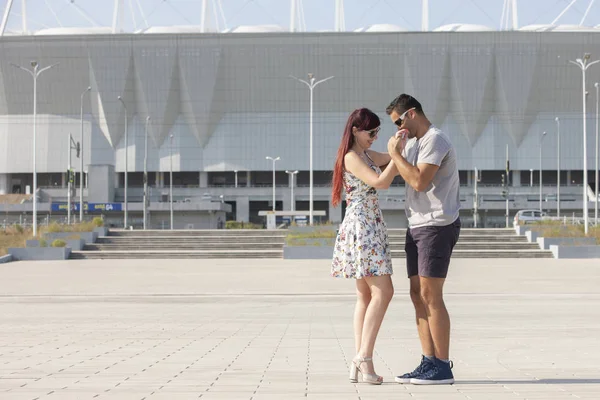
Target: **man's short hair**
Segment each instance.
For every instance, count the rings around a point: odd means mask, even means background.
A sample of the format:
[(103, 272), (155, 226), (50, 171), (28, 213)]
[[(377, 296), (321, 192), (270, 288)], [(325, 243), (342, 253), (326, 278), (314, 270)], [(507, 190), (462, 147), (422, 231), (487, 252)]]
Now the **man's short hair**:
[(418, 114), (424, 115), (424, 113), (420, 102), (410, 95), (406, 94), (401, 94), (393, 100), (390, 104), (386, 109), (386, 112), (389, 116), (394, 110), (397, 114), (401, 114), (413, 107)]

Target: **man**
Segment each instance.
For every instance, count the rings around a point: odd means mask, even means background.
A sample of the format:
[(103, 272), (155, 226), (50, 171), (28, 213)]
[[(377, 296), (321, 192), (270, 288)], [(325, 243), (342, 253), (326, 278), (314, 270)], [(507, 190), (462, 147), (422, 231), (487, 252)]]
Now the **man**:
[(400, 174), (406, 182), (406, 195), (405, 206), (409, 226), (407, 230), (405, 246), (408, 276), (410, 280), (410, 295), (415, 308), (417, 327), (423, 353), (421, 364), (412, 372), (396, 377), (396, 382), (418, 384), (454, 384), (452, 365), (449, 357), (450, 320), (443, 298), (443, 287), (447, 274), (452, 252), (460, 233), (460, 218), (459, 178), (456, 153), (447, 135), (432, 125), (424, 113), (420, 103), (411, 95), (403, 94), (392, 101), (385, 111), (399, 128), (399, 133), (388, 141), (388, 151)]

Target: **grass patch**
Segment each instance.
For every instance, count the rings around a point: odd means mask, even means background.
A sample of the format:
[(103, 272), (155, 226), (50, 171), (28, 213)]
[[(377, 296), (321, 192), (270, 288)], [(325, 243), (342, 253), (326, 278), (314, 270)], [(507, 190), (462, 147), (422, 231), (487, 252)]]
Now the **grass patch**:
[[(538, 232), (540, 237), (557, 238), (555, 237), (573, 238), (586, 237), (583, 225), (564, 225), (559, 221), (546, 221), (538, 223), (532, 224), (532, 230)], [(600, 227), (596, 226), (590, 226), (587, 238), (588, 237), (595, 237), (597, 245), (600, 245)]]
[(315, 226), (314, 229), (306, 231), (292, 231), (287, 233), (285, 241), (287, 246), (328, 246), (334, 244), (337, 232), (328, 225), (321, 226)]
[[(0, 256), (5, 256), (8, 252), (8, 248), (26, 247), (26, 240), (34, 239), (32, 231), (32, 228), (24, 228), (19, 225), (8, 226), (6, 229), (0, 229)], [(98, 222), (90, 221), (92, 222), (86, 222), (68, 225), (53, 223), (47, 226), (42, 226), (38, 225), (38, 238), (45, 233), (64, 232), (73, 232), (74, 234), (68, 237), (70, 238), (77, 239), (81, 238), (75, 233), (79, 232), (91, 232), (97, 226)], [(46, 247), (47, 245), (45, 239), (40, 239), (40, 247)]]
[(17, 247), (26, 247), (26, 240), (32, 239), (32, 229), (24, 229), (19, 225), (14, 226), (1, 230), (0, 231), (0, 256), (8, 255), (8, 248)]

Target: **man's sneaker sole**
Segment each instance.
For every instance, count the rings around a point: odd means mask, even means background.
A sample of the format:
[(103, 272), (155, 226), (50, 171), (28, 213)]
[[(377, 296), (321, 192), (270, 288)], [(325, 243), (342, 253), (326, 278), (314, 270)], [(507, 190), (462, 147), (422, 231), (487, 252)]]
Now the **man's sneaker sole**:
[(396, 376), (394, 380), (398, 383), (401, 384), (410, 384), (411, 382), (411, 378), (401, 378), (403, 377)]
[(444, 385), (453, 384), (455, 380), (453, 378), (449, 379), (441, 380), (428, 380), (415, 378), (411, 378), (409, 383), (416, 385)]

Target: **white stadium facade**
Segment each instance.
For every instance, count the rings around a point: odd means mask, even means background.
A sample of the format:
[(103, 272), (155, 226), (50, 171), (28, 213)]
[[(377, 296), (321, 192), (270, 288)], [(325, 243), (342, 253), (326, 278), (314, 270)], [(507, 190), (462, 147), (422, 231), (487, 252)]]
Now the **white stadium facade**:
[[(289, 76), (307, 79), (310, 72), (318, 80), (334, 76), (314, 89), (314, 209), (325, 213), (316, 220), (340, 222), (345, 209), (330, 206), (330, 173), (347, 115), (355, 108), (368, 107), (382, 118), (382, 128), (375, 149), (382, 150), (395, 129), (384, 112), (391, 99), (406, 92), (420, 100), (429, 119), (449, 133), (458, 151), (463, 225), (473, 226), (475, 169), (480, 170), (477, 199), (481, 226), (504, 227), (507, 196), (510, 219), (519, 209), (539, 209), (557, 215), (557, 182), (560, 169), (560, 215), (581, 215), (584, 201), (593, 213), (595, 197), (597, 88), (593, 84), (600, 80), (600, 65), (592, 65), (586, 72), (587, 142), (583, 142), (582, 71), (569, 60), (593, 61), (600, 58), (600, 28), (580, 25), (540, 25), (519, 27), (516, 23), (516, 1), (505, 1), (506, 30), (477, 25), (451, 24), (425, 31), (408, 31), (396, 25), (374, 25), (351, 31), (343, 31), (343, 1), (337, 0), (336, 28), (329, 32), (302, 32), (293, 13), (291, 26), (240, 26), (217, 31), (206, 29), (206, 14), (198, 26), (149, 27), (126, 33), (118, 25), (124, 0), (116, 0), (113, 26), (78, 28), (61, 27), (20, 31), (7, 28), (14, 1), (7, 1), (0, 37), (0, 199), (0, 222), (31, 221), (33, 181), (34, 79), (21, 68), (56, 66), (42, 72), (37, 79), (36, 128), (37, 217), (40, 222), (66, 217), (68, 152), (83, 139), (83, 197), (86, 218), (101, 214), (114, 226), (123, 226), (126, 169), (128, 225), (142, 227), (144, 161), (146, 144), (150, 228), (169, 227), (169, 211), (172, 203), (176, 229), (219, 227), (224, 220), (264, 223), (260, 211), (272, 210), (274, 164), (276, 210), (309, 210), (309, 89)], [(404, 227), (404, 185), (399, 179), (390, 189), (379, 193), (388, 227)], [(80, 203), (80, 159), (71, 150), (76, 189), (72, 193), (73, 203)], [(503, 187), (507, 156), (510, 161), (508, 187)], [(587, 150), (587, 183), (584, 179), (583, 147)], [(171, 172), (173, 197), (170, 203)], [(78, 204), (72, 211), (79, 217)], [(290, 2), (297, 9), (300, 0)]]

